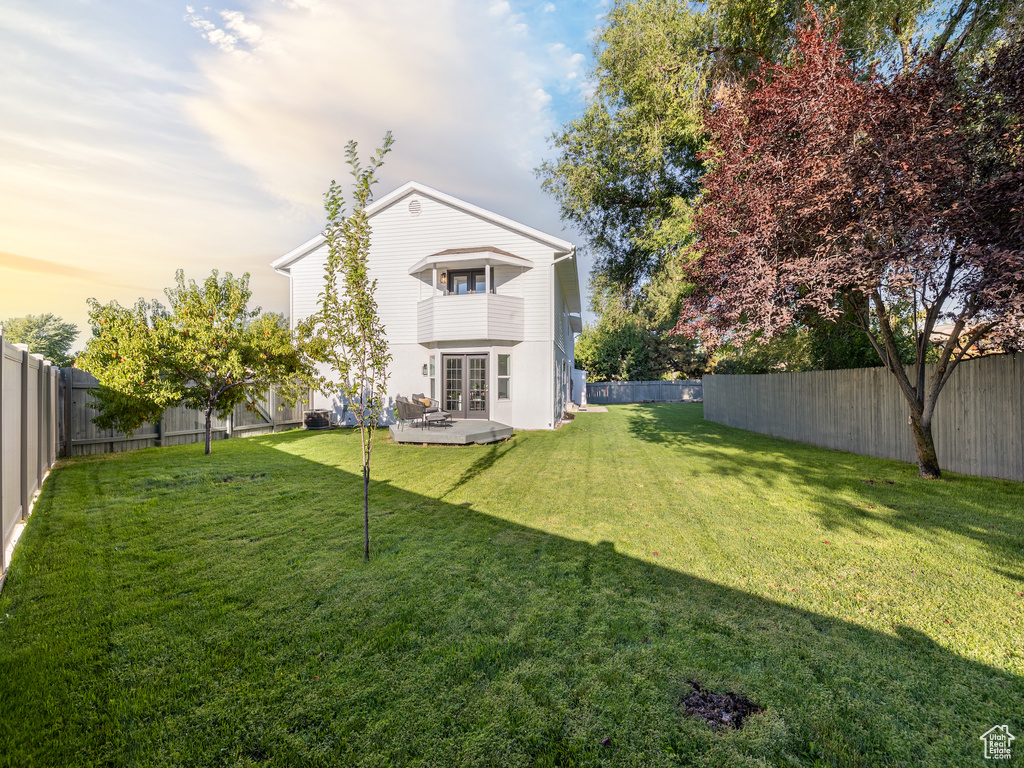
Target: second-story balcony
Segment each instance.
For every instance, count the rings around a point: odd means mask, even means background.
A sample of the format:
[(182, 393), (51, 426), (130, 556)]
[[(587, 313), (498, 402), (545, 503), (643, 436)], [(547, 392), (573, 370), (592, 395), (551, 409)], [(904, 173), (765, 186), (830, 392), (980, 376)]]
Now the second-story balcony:
[(419, 301), (417, 305), (418, 343), (425, 343), (484, 339), (506, 341), (522, 341), (524, 337), (524, 300), (520, 297), (484, 292), (461, 295), (438, 295)]

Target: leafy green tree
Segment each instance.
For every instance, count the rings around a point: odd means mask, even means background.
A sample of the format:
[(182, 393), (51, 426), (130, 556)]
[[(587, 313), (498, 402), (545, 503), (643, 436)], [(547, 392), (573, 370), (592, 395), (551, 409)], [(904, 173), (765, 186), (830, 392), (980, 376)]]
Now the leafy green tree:
[[(557, 156), (537, 169), (543, 188), (558, 201), (563, 219), (580, 229), (595, 253), (595, 271), (617, 284), (628, 305), (644, 303), (643, 286), (676, 259), (690, 241), (693, 207), (702, 190), (703, 163), (698, 156), (707, 140), (702, 110), (716, 83), (730, 84), (749, 79), (761, 62), (788, 63), (800, 23), (807, 20), (810, 7), (802, 0), (781, 0), (768, 4), (754, 0), (713, 0), (699, 5), (681, 0), (615, 0), (595, 41), (594, 94), (582, 115), (568, 123), (551, 138)], [(1006, 19), (1018, 12), (1014, 3), (1002, 0), (843, 0), (833, 7), (843, 24), (839, 43), (861, 70), (876, 64), (898, 71), (915, 47), (946, 54), (966, 66), (995, 40), (1005, 36)]]
[(635, 315), (609, 316), (602, 318), (594, 325), (585, 326), (576, 343), (575, 350), (577, 366), (586, 370), (590, 381), (651, 380), (655, 378), (653, 357), (646, 328)]
[(591, 309), (599, 318), (595, 324), (586, 326), (576, 342), (575, 354), (578, 366), (587, 370), (590, 381), (645, 381), (672, 378), (699, 378), (704, 372), (704, 358), (697, 348), (696, 342), (671, 332), (677, 321), (683, 294), (670, 266), (666, 273), (648, 282), (644, 287), (645, 299), (639, 306), (631, 309), (626, 306), (612, 284), (600, 275), (593, 275), (591, 281)]
[(39, 354), (60, 367), (68, 367), (74, 364), (74, 356), (70, 354), (71, 348), (79, 332), (76, 324), (64, 322), (62, 318), (49, 313), (38, 315), (28, 315), (24, 317), (10, 318), (0, 323), (3, 327), (5, 336), (9, 342), (27, 344), (32, 353)]
[(805, 328), (791, 328), (787, 332), (771, 338), (753, 338), (740, 343), (728, 343), (713, 352), (707, 371), (713, 374), (761, 374), (785, 372), (789, 373), (809, 370), (813, 368), (810, 351), (810, 332)]
[(319, 310), (300, 323), (298, 328), (303, 352), (316, 367), (315, 382), (322, 393), (339, 393), (350, 407), (360, 431), (364, 498), (364, 558), (370, 560), (369, 517), (368, 505), (370, 470), (374, 434), (385, 413), (387, 367), (391, 360), (385, 329), (378, 316), (375, 295), (377, 282), (369, 278), (367, 264), (372, 232), (365, 208), (372, 202), (372, 187), (377, 182), (376, 174), (393, 143), (392, 133), (387, 132), (381, 146), (365, 167), (359, 161), (356, 141), (348, 142), (346, 155), (353, 179), (353, 212), (347, 215), (342, 187), (333, 180), (325, 197), (327, 224), (324, 234), (328, 248), (324, 288), (319, 297)]
[(221, 280), (216, 269), (201, 285), (190, 279), (187, 284), (182, 270), (176, 272), (176, 286), (165, 291), (169, 303), (167, 308), (141, 300), (129, 309), (114, 301), (104, 305), (91, 298), (89, 304), (94, 333), (78, 363), (99, 380), (101, 386), (96, 393), (100, 414), (93, 420), (100, 428), (113, 428), (130, 433), (149, 420), (155, 420), (166, 408), (179, 405), (203, 411), (205, 419), (205, 455), (211, 452), (211, 424), (214, 413), (224, 418), (241, 402), (255, 403), (270, 385), (287, 382), (298, 376), (308, 376), (284, 318), (276, 314), (261, 314), (260, 308), (249, 309), (249, 274), (237, 279), (227, 272)]

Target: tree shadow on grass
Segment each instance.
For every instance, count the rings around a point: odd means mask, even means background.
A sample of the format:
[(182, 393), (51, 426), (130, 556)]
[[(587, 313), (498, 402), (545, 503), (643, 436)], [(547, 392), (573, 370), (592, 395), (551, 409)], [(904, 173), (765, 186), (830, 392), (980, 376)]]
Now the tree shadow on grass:
[[(227, 442), (212, 460), (171, 448), (94, 466), (63, 467), (61, 489), (87, 483), (121, 498), (85, 513), (73, 495), (44, 495), (23, 541), (11, 580), (0, 599), (0, 615), (15, 617), (0, 628), (0, 748), (9, 761), (40, 764), (335, 765), (962, 765), (979, 758), (979, 735), (1023, 711), (1024, 678), (946, 651), (919, 632), (898, 625), (888, 634), (753, 595), (623, 555), (609, 542), (591, 545), (491, 517), (483, 510), (450, 504), (378, 482), (371, 489), (372, 562), (362, 563), (361, 478), (294, 454), (303, 438), (287, 436)], [(712, 691), (741, 693), (765, 708), (739, 731), (717, 731), (684, 716), (679, 702), (690, 692), (689, 679)], [(245, 484), (193, 483), (177, 497), (153, 496), (140, 505), (127, 488), (153, 472), (223, 474), (238, 465), (276, 480)], [(76, 605), (103, 607), (74, 614)]]
[(492, 469), (498, 462), (509, 454), (517, 447), (518, 443), (512, 439), (486, 447), (484, 454), (474, 461), (441, 497), (443, 499), (482, 474)]
[[(1024, 570), (1024, 484), (1003, 480), (955, 475), (936, 481), (921, 480), (914, 465), (831, 450), (704, 421), (701, 406), (687, 405), (633, 406), (627, 418), (629, 432), (634, 438), (678, 452), (682, 461), (690, 456), (714, 473), (732, 478), (754, 490), (776, 486), (782, 479), (798, 488), (809, 503), (809, 507), (827, 531), (845, 530), (865, 537), (887, 527), (907, 534), (942, 530), (980, 542), (1005, 564)], [(846, 499), (850, 496), (858, 497), (855, 504)]]

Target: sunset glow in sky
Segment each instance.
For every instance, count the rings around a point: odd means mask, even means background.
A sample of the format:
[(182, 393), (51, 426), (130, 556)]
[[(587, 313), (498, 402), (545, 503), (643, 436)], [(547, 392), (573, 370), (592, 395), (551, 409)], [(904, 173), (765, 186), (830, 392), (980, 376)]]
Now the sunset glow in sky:
[(489, 0), (248, 0), (208, 6), (155, 0), (5, 0), (0, 25), (0, 318), (52, 312), (87, 329), (87, 297), (130, 304), (140, 297), (161, 298), (179, 266), (198, 280), (213, 270), (250, 273), (255, 302), (268, 310), (287, 311), (287, 280), (271, 271), (269, 262), (317, 233), (323, 226), (322, 195), (332, 178), (347, 179), (343, 146), (353, 137), (367, 156), (389, 128), (397, 139), (375, 192), (379, 196), (412, 179), (578, 244), (580, 238), (559, 221), (556, 202), (542, 193), (532, 170), (550, 153), (547, 137), (584, 105), (593, 34), (609, 4), (606, 0), (532, 2)]

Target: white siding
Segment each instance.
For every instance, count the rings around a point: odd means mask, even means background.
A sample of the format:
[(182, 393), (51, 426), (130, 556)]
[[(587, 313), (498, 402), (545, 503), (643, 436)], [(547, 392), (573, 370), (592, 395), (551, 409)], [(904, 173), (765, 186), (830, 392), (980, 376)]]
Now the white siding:
[(571, 398), (571, 382), (574, 365), (574, 338), (569, 321), (569, 313), (568, 304), (565, 299), (562, 285), (557, 270), (552, 270), (554, 283), (555, 305), (552, 331), (555, 349), (553, 378), (554, 396), (554, 409), (553, 418), (557, 421), (567, 409)]
[(420, 300), (416, 306), (418, 331), (417, 338), (420, 343), (427, 344), (435, 342), (465, 340), (475, 338), (499, 341), (522, 341), (524, 336), (523, 330), (524, 300), (518, 297), (496, 294), (472, 294), (461, 296), (437, 296)]
[[(421, 298), (416, 279), (408, 274), (408, 269), (423, 257), (449, 249), (491, 246), (531, 260), (536, 265), (531, 269), (499, 266), (494, 269), (497, 291), (524, 298), (524, 339), (540, 341), (551, 338), (548, 328), (549, 309), (548, 305), (550, 264), (554, 257), (553, 248), (519, 233), (415, 193), (398, 201), (372, 217), (373, 237), (370, 256), (370, 275), (378, 280), (378, 308), (393, 344), (417, 341), (416, 315), (409, 307)], [(409, 204), (413, 199), (420, 201), (420, 215), (410, 215)]]
[(556, 349), (555, 356), (554, 387), (554, 402), (553, 419), (556, 424), (568, 408), (572, 373), (572, 363), (561, 350)]
[(567, 317), (568, 315), (567, 306), (560, 285), (557, 273), (552, 277), (555, 282), (555, 311), (553, 317), (553, 324), (552, 335), (556, 346), (564, 355), (566, 350), (566, 341), (564, 329), (568, 321)]
[(492, 268), (492, 279), (496, 290), (499, 294), (519, 297), (523, 298), (523, 289), (524, 283), (523, 274), (526, 270), (522, 267), (504, 266), (500, 265)]
[(307, 317), (318, 309), (319, 295), (323, 288), (324, 274), (327, 252), (327, 246), (323, 245), (291, 266), (291, 321), (293, 329), (297, 322)]
[(488, 301), (487, 314), (487, 324), (488, 338), (502, 340), (522, 340), (524, 336), (524, 303), (523, 299), (514, 296), (498, 295), (487, 296)]
[[(566, 406), (559, 375), (563, 358), (571, 369), (572, 351), (571, 335), (566, 340), (566, 304), (551, 265), (556, 255), (554, 248), (515, 230), (414, 192), (373, 214), (369, 269), (371, 278), (377, 280), (376, 298), (393, 356), (388, 386), (389, 402), (396, 396), (429, 391), (429, 378), (422, 375), (422, 366), (435, 354), (439, 386), (442, 353), (487, 353), (489, 357), (490, 418), (523, 429), (551, 428)], [(533, 268), (499, 265), (491, 270), (496, 294), (449, 297), (435, 295), (429, 270), (425, 275), (408, 275), (408, 268), (425, 257), (448, 249), (494, 247), (533, 261)], [(316, 310), (323, 283), (326, 244), (290, 265), (292, 324)], [(512, 399), (497, 401), (497, 353), (512, 355)], [(411, 215), (409, 202), (419, 200), (419, 215)], [(326, 406), (332, 398), (320, 396), (317, 405)]]

